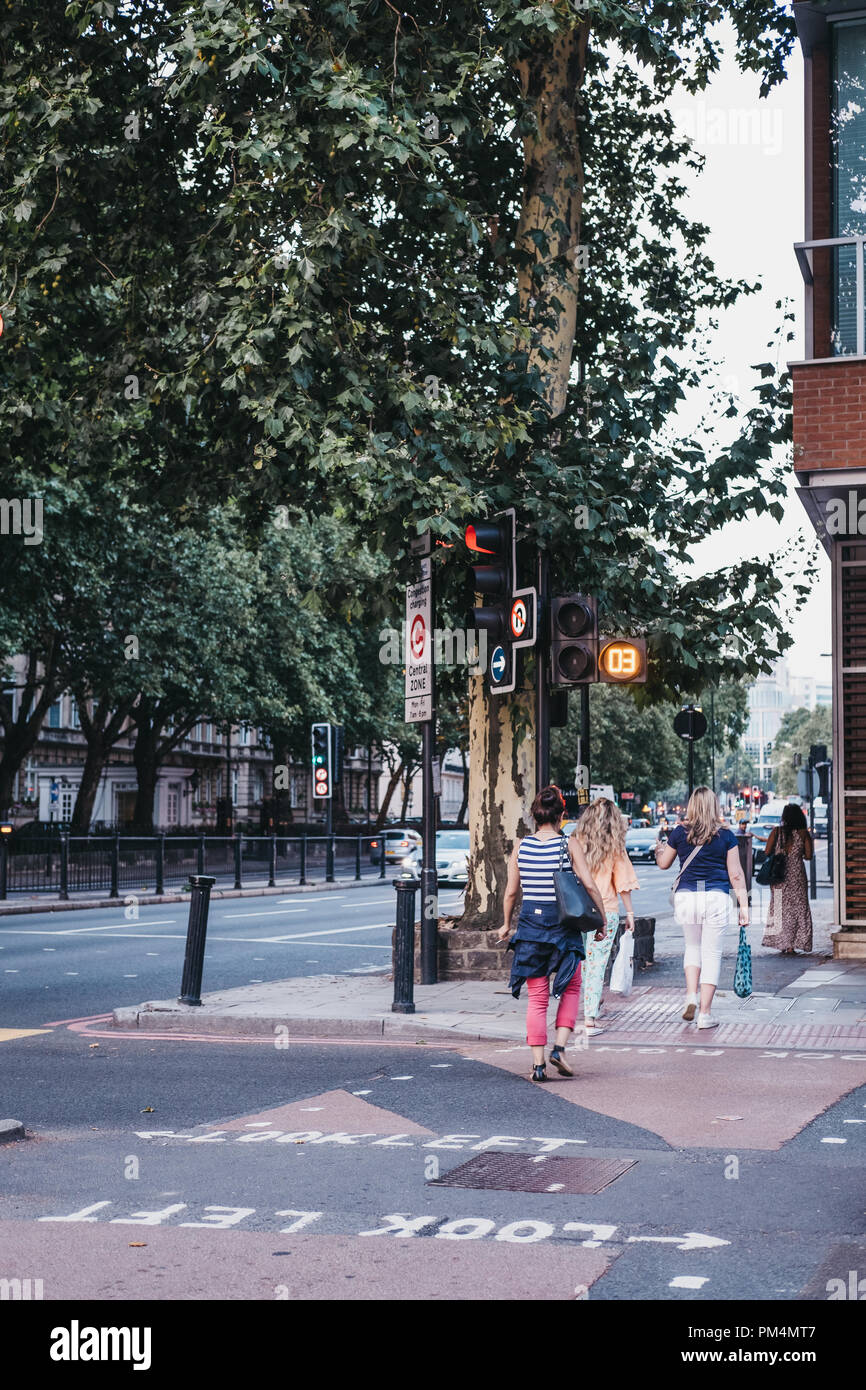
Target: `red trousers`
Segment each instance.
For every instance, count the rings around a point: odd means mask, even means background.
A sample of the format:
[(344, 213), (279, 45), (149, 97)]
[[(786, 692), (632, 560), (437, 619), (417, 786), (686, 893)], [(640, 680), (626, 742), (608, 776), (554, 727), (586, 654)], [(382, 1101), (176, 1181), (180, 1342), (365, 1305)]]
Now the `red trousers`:
[[(547, 975), (526, 979), (528, 994), (527, 1019), (527, 1041), (530, 1046), (545, 1046), (547, 1042), (547, 1012), (550, 994), (550, 980)], [(581, 963), (579, 962), (571, 980), (560, 998), (556, 1018), (556, 1028), (574, 1028), (578, 1010), (581, 985)]]

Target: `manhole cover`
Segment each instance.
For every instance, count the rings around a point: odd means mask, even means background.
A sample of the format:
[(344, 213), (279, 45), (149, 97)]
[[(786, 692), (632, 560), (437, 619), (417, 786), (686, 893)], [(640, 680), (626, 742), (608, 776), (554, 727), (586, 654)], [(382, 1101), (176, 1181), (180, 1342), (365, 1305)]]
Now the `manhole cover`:
[(535, 1156), (490, 1151), (473, 1158), (428, 1184), (477, 1189), (495, 1189), (525, 1192), (565, 1192), (573, 1194), (597, 1194), (636, 1164), (636, 1160), (598, 1159), (539, 1155)]

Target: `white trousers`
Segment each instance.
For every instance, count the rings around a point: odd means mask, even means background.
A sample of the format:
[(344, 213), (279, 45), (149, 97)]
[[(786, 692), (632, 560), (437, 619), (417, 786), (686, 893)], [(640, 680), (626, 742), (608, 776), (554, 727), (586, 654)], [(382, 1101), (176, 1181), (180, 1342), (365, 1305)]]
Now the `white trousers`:
[(674, 899), (675, 920), (682, 929), (685, 938), (684, 967), (693, 966), (700, 967), (700, 984), (718, 985), (721, 965), (723, 942), (730, 907), (727, 892), (703, 889), (696, 892), (678, 891)]

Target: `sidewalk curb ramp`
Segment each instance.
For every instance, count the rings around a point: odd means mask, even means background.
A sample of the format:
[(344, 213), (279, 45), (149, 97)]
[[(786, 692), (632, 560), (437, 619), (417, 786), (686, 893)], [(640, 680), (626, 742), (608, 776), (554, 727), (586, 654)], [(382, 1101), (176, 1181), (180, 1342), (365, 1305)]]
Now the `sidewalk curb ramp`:
[(394, 1015), (368, 1019), (310, 1018), (279, 1014), (256, 1016), (240, 1016), (229, 1013), (202, 1013), (199, 1007), (178, 1004), (176, 1008), (133, 1006), (114, 1009), (108, 1026), (120, 1031), (139, 1030), (148, 1033), (217, 1035), (224, 1037), (254, 1037), (275, 1036), (277, 1028), (289, 1028), (289, 1044), (293, 1033), (298, 1038), (383, 1038), (445, 1043), (473, 1041), (514, 1043), (514, 1038), (501, 1029), (461, 1031), (449, 1026), (427, 1022), (420, 1016)]

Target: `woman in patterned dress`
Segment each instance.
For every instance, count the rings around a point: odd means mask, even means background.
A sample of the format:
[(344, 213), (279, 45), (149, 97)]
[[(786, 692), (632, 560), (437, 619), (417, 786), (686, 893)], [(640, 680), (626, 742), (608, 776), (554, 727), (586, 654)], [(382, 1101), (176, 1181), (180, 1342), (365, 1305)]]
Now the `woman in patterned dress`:
[(785, 879), (771, 886), (771, 898), (762, 945), (778, 948), (782, 954), (793, 955), (796, 950), (809, 953), (812, 949), (812, 919), (807, 890), (807, 880), (804, 860), (811, 860), (814, 849), (804, 813), (800, 807), (790, 803), (783, 812), (780, 826), (772, 831), (768, 839), (765, 852), (768, 857), (774, 854), (786, 855)]

